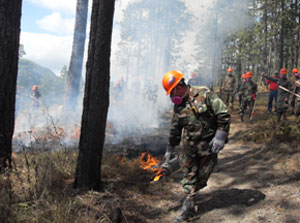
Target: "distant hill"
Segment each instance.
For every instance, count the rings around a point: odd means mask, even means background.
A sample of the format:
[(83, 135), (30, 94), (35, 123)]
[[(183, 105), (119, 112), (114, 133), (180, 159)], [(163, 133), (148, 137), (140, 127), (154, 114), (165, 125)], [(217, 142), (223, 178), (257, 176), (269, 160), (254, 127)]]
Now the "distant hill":
[(18, 79), (17, 82), (18, 93), (23, 100), (27, 101), (33, 85), (37, 85), (42, 95), (44, 101), (49, 105), (55, 103), (61, 104), (63, 99), (64, 91), (64, 82), (63, 78), (57, 77), (54, 72), (49, 69), (39, 65), (32, 61), (20, 58), (19, 61)]

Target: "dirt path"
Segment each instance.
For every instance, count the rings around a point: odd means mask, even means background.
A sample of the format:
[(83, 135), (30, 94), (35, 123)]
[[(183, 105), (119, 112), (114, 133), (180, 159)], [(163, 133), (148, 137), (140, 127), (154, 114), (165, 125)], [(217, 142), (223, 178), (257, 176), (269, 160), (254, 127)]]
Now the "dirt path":
[[(250, 123), (233, 122), (231, 126), (230, 139), (224, 150), (220, 153), (218, 166), (208, 182), (208, 186), (198, 194), (197, 198), (198, 212), (200, 217), (192, 222), (229, 222), (254, 223), (258, 222), (287, 223), (300, 223), (300, 173), (292, 170), (288, 165), (289, 159), (289, 155), (285, 154), (276, 154), (264, 145), (253, 144), (253, 143), (246, 144), (235, 140), (235, 136), (244, 130), (251, 127)], [(172, 222), (171, 218), (180, 213), (180, 204), (177, 200), (174, 204), (170, 204), (169, 211), (162, 220), (157, 222)], [(173, 190), (174, 194), (181, 194), (180, 185), (175, 184)], [(233, 119), (238, 121), (238, 116)], [(150, 220), (149, 222), (156, 222)]]

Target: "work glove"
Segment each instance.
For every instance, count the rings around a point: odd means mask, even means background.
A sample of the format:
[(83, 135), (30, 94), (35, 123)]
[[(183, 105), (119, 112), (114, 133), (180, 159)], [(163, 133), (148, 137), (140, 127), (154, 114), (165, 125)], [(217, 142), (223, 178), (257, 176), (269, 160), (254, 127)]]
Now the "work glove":
[(209, 144), (211, 147), (211, 152), (213, 153), (217, 153), (224, 148), (224, 146), (228, 136), (228, 132), (221, 130), (217, 130), (217, 131), (214, 137), (210, 143)]
[(176, 147), (169, 145), (168, 145), (166, 149), (165, 156), (164, 154), (166, 162), (169, 162), (174, 156), (174, 148)]
[(256, 100), (256, 94), (252, 94), (253, 101), (254, 100)]

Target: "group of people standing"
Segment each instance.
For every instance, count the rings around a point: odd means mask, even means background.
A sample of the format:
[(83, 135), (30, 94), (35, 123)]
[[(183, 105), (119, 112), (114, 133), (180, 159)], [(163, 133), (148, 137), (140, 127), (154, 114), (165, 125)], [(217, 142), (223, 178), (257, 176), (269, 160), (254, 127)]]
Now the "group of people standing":
[[(235, 96), (236, 94), (239, 102), (239, 110), (240, 118), (242, 122), (244, 121), (244, 117), (245, 111), (247, 107), (252, 111), (253, 106), (256, 99), (257, 88), (257, 84), (253, 82), (252, 78), (253, 76), (252, 72), (250, 70), (246, 73), (241, 75), (241, 81), (237, 83), (236, 79), (233, 74), (233, 69), (228, 67), (227, 74), (221, 84), (220, 91), (220, 93), (221, 97), (227, 106), (233, 111), (233, 105)], [(250, 114), (248, 115), (251, 115), (251, 111)]]
[[(274, 102), (274, 111), (277, 116), (278, 123), (283, 117), (284, 121), (287, 117), (288, 112), (296, 114), (299, 119), (300, 113), (300, 97), (296, 95), (300, 92), (300, 74), (298, 69), (294, 68), (292, 72), (292, 77), (289, 79), (287, 75), (287, 68), (282, 68), (279, 73), (276, 71), (272, 77), (268, 77), (263, 72), (261, 75), (261, 82), (267, 86), (269, 93), (268, 110), (268, 114), (273, 114), (273, 100)], [(234, 77), (232, 68), (228, 68), (227, 74), (221, 84), (220, 94), (227, 106), (233, 110), (233, 101), (236, 94), (239, 102), (239, 112), (241, 121), (244, 121), (244, 117), (245, 111), (248, 107), (250, 111), (249, 116), (253, 115), (253, 108), (257, 93), (257, 84), (253, 82), (252, 77), (253, 76), (251, 71), (241, 75), (241, 81), (237, 83), (235, 77)], [(290, 99), (288, 98), (292, 95)]]

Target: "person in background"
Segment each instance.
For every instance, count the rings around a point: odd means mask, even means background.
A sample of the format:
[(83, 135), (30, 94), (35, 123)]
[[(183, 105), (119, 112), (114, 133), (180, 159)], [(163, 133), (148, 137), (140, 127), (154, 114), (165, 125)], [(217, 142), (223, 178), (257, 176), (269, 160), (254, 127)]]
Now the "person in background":
[(239, 103), (239, 107), (241, 104), (242, 95), (240, 95), (238, 94), (240, 91), (241, 87), (245, 84), (246, 80), (246, 75), (245, 73), (241, 75), (241, 79), (238, 85), (237, 90), (238, 93), (237, 94), (237, 99)]
[[(256, 99), (257, 86), (252, 80), (252, 76), (253, 76), (251, 71), (250, 71), (246, 73), (246, 80), (243, 86), (241, 87), (239, 92), (238, 95), (241, 95), (241, 104), (239, 108), (239, 112), (241, 121), (242, 123), (244, 120), (244, 114), (247, 107), (249, 107), (250, 113), (251, 116), (251, 114), (252, 108)], [(250, 119), (250, 115), (249, 117)]]
[(228, 67), (227, 74), (221, 85), (221, 94), (224, 101), (227, 106), (230, 107), (231, 111), (233, 111), (233, 107), (235, 91), (236, 80), (232, 73), (233, 71), (233, 69)]
[(200, 86), (204, 83), (201, 82), (203, 82), (201, 77), (200, 74), (194, 73), (192, 73), (192, 77), (188, 82), (189, 85), (197, 87), (195, 86)]
[(273, 100), (274, 102), (275, 112), (277, 115), (277, 97), (278, 89), (279, 73), (276, 71), (270, 80), (269, 78), (266, 83), (269, 91), (268, 109), (268, 114), (272, 114)]
[[(299, 69), (295, 68), (292, 70), (291, 85), (292, 83), (293, 92), (296, 92), (296, 87), (297, 89), (296, 83), (296, 79), (298, 75), (298, 70)], [(294, 107), (295, 109), (295, 104), (296, 96), (292, 95), (292, 99), (290, 105), (289, 111), (287, 111), (291, 114), (295, 114)]]
[(281, 120), (282, 115), (284, 120), (288, 119), (287, 118), (287, 115), (289, 99), (289, 95), (290, 93), (279, 87), (281, 86), (291, 91), (292, 90), (292, 86), (291, 82), (287, 79), (287, 72), (286, 68), (282, 68), (280, 71), (280, 76), (278, 82), (278, 89), (277, 108), (277, 121), (280, 122)]
[(30, 97), (32, 100), (32, 107), (34, 111), (37, 111), (39, 109), (41, 101), (41, 94), (38, 89), (38, 86), (37, 85), (33, 85), (31, 95), (30, 93)]

